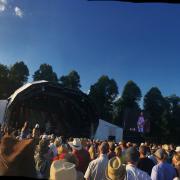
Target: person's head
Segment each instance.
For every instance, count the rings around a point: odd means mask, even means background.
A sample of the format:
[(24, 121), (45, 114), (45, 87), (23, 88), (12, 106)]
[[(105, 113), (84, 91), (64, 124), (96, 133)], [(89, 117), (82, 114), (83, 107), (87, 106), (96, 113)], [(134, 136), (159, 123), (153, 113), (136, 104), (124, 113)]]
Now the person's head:
[(57, 148), (58, 155), (62, 154), (63, 153), (68, 153), (68, 147), (66, 145), (62, 144), (61, 146)]
[(166, 161), (167, 157), (167, 154), (165, 150), (161, 148), (160, 148), (157, 150), (156, 151), (154, 154), (154, 155), (156, 158), (158, 162), (162, 162)]
[(179, 152), (175, 152), (172, 159), (172, 162), (174, 166), (178, 166), (180, 169), (180, 152), (178, 153)]
[(99, 145), (99, 150), (100, 154), (107, 154), (109, 151), (109, 144), (106, 142), (102, 142), (100, 146)]
[(95, 159), (95, 149), (93, 145), (91, 145), (88, 151), (90, 155), (91, 159)]
[(108, 163), (108, 165), (105, 172), (106, 176), (106, 179), (109, 180), (124, 180), (126, 173), (126, 169), (124, 165), (123, 166), (119, 157), (114, 157), (110, 159)]
[(136, 164), (139, 159), (139, 153), (136, 148), (132, 147), (131, 147), (127, 149), (125, 155), (125, 159), (127, 163), (129, 163)]
[(122, 153), (122, 150), (120, 146), (118, 146), (115, 148), (115, 152), (117, 157), (121, 157)]
[(140, 157), (145, 157), (147, 152), (147, 147), (145, 146), (140, 146), (139, 149)]
[(109, 150), (113, 152), (115, 149), (115, 143), (113, 142), (109, 142)]

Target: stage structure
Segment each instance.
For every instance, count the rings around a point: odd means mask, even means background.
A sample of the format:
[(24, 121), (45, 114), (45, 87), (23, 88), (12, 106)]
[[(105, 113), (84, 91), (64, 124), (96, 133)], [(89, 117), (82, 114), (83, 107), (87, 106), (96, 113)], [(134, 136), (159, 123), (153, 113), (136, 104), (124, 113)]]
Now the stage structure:
[(46, 81), (35, 81), (31, 83), (28, 83), (18, 89), (8, 98), (8, 102), (7, 107), (5, 112), (5, 116), (4, 123), (8, 125), (17, 128), (21, 128), (25, 121), (29, 121), (32, 128), (38, 122), (42, 131), (46, 131), (49, 133), (55, 133), (61, 135), (67, 136), (86, 137), (90, 137), (92, 132), (91, 133), (92, 125), (95, 132), (98, 124), (98, 120), (97, 113), (95, 107), (93, 103), (86, 94), (79, 90), (74, 90), (64, 87), (60, 84)]

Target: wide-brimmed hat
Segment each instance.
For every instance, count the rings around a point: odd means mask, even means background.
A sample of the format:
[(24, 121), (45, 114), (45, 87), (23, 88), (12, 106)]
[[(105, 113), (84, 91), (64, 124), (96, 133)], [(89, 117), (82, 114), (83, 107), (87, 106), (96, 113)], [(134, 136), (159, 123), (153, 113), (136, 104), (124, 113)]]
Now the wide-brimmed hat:
[(82, 145), (80, 139), (78, 138), (74, 138), (73, 142), (69, 142), (69, 144), (73, 149), (80, 150), (82, 149)]
[(180, 146), (177, 146), (175, 151), (178, 152), (180, 152)]
[(125, 175), (126, 173), (126, 169), (124, 165), (122, 165), (120, 158), (116, 157), (113, 157), (113, 158), (109, 160), (108, 165), (106, 169), (106, 178), (109, 180), (124, 180)]
[(161, 149), (156, 150), (156, 153), (155, 151), (154, 156), (161, 160), (165, 158), (166, 156), (166, 151), (165, 150), (160, 148)]
[(77, 178), (77, 173), (75, 167), (75, 165), (73, 163), (67, 162), (64, 160), (57, 160), (53, 162), (50, 169), (50, 179), (53, 180), (59, 180), (57, 179), (64, 180), (76, 180)]

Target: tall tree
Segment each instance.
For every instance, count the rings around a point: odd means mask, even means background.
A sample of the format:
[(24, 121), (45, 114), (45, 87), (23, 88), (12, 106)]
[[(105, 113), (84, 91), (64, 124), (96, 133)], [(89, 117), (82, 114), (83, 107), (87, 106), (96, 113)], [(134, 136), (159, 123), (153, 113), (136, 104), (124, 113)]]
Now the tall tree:
[(121, 98), (121, 102), (120, 104), (118, 103), (117, 105), (122, 107), (118, 107), (118, 108), (120, 112), (118, 113), (122, 116), (118, 118), (121, 119), (121, 124), (123, 120), (123, 126), (124, 128), (129, 130), (131, 128), (137, 128), (137, 122), (136, 124), (140, 111), (139, 102), (142, 96), (141, 91), (137, 84), (131, 80), (127, 82), (124, 87)]
[(166, 129), (163, 127), (166, 127), (167, 123), (166, 121), (167, 113), (166, 108), (167, 110), (167, 104), (163, 96), (162, 95), (160, 90), (156, 87), (152, 87), (147, 93), (144, 97), (144, 111), (145, 111), (147, 115), (149, 120), (150, 120), (151, 130), (151, 134), (155, 136), (160, 135), (160, 134), (162, 131), (162, 129)]
[(122, 98), (125, 104), (125, 105), (129, 107), (134, 105), (134, 103), (138, 103), (140, 100), (142, 96), (140, 88), (138, 87), (136, 83), (131, 80), (127, 82), (123, 90), (122, 94)]
[(2, 64), (0, 64), (0, 98), (3, 99), (8, 97), (7, 90), (9, 83), (9, 71), (8, 67)]
[(67, 75), (65, 76), (61, 76), (60, 78), (60, 82), (63, 86), (73, 89), (79, 90), (81, 86), (80, 81), (80, 77), (77, 71), (74, 70), (72, 71)]
[(113, 103), (118, 93), (118, 87), (116, 81), (113, 79), (109, 79), (109, 77), (105, 75), (102, 75), (95, 84), (90, 87), (89, 97), (94, 101), (97, 107), (97, 109), (99, 113), (100, 118), (104, 119), (108, 121), (112, 121), (113, 117)]
[(59, 81), (58, 80), (57, 75), (53, 70), (52, 66), (48, 64), (41, 64), (38, 70), (36, 71), (35, 72), (33, 76), (33, 80), (35, 81), (40, 80), (45, 80), (55, 82)]
[(10, 85), (9, 89), (10, 93), (13, 93), (16, 89), (20, 87), (25, 83), (27, 82), (29, 74), (29, 70), (26, 64), (22, 61), (18, 62), (15, 63), (15, 64), (10, 67), (9, 72), (9, 77)]

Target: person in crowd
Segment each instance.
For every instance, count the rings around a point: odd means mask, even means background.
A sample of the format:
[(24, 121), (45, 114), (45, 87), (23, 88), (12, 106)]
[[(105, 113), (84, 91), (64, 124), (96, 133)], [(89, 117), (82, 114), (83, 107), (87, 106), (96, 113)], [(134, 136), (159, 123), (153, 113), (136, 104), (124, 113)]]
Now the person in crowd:
[(83, 172), (81, 173), (85, 173), (86, 170), (90, 161), (90, 156), (88, 151), (83, 148), (81, 142), (79, 138), (73, 138), (75, 139), (71, 142), (69, 142), (70, 147), (72, 148), (72, 152), (77, 158), (79, 162), (79, 164), (77, 168), (77, 170)]
[(55, 157), (54, 157), (53, 161), (56, 160), (64, 159), (64, 158), (68, 152), (68, 149), (66, 144), (62, 144), (61, 146), (57, 148), (57, 153), (59, 154)]
[(127, 165), (126, 164), (127, 180), (151, 180), (151, 177), (148, 175), (149, 174), (143, 171), (138, 168), (137, 169), (137, 165), (139, 158), (139, 153), (136, 148), (132, 147), (131, 147), (127, 149), (126, 152), (125, 156)]
[(139, 149), (140, 157), (137, 164), (137, 167), (142, 170), (146, 172), (151, 176), (151, 172), (154, 165), (155, 165), (152, 160), (147, 157), (146, 158), (147, 151), (147, 147), (145, 146), (140, 146)]
[(115, 149), (115, 143), (113, 142), (109, 142), (109, 148), (108, 159), (110, 159), (116, 156)]
[(165, 144), (162, 146), (162, 150), (163, 148), (166, 152), (167, 156), (166, 161), (171, 164), (172, 160), (172, 158), (173, 154), (169, 153), (171, 152), (170, 147), (168, 144)]
[(52, 155), (50, 154), (49, 147), (49, 141), (45, 138), (40, 141), (38, 147), (37, 145), (37, 150), (34, 158), (35, 158), (36, 167), (37, 173), (39, 178), (49, 178), (50, 167), (51, 163)]
[(161, 149), (158, 149), (155, 153), (156, 158), (158, 162), (158, 164), (154, 166), (152, 170), (151, 175), (152, 180), (173, 180), (174, 177), (176, 177), (176, 173), (175, 169), (171, 164), (167, 163), (167, 155), (165, 150), (160, 148)]
[(125, 180), (126, 178), (126, 170), (125, 165), (123, 165), (119, 157), (114, 157), (110, 159), (108, 163), (108, 165), (106, 169), (106, 180)]
[(105, 171), (108, 164), (108, 158), (107, 154), (109, 151), (109, 144), (106, 142), (102, 142), (100, 146), (99, 147), (99, 153), (100, 153), (98, 157), (94, 160), (90, 162), (88, 167), (85, 173), (84, 178), (87, 180), (104, 180), (105, 178)]
[(157, 148), (154, 144), (150, 150), (151, 150), (151, 151), (150, 155), (147, 157), (151, 160), (152, 160), (155, 165), (157, 164), (157, 160), (154, 154), (156, 152)]
[(127, 148), (126, 143), (124, 140), (120, 142), (119, 145), (121, 147), (122, 151), (122, 155), (126, 155), (125, 154)]
[(21, 130), (20, 139), (26, 139), (29, 135), (30, 134), (29, 123), (27, 120), (24, 124), (24, 125)]
[(95, 159), (96, 157), (96, 153), (94, 145), (92, 144), (89, 149), (88, 152), (89, 152), (91, 161)]
[(55, 138), (54, 142), (53, 143), (53, 138), (49, 146), (51, 151), (52, 151), (53, 155), (53, 158), (57, 156), (58, 155), (58, 151), (57, 148), (58, 150), (58, 146), (59, 148), (62, 143), (62, 139), (59, 137)]
[(172, 164), (174, 165), (176, 172), (176, 177), (180, 179), (180, 152), (175, 152), (172, 159)]

